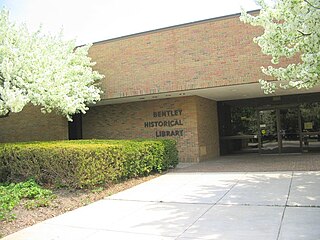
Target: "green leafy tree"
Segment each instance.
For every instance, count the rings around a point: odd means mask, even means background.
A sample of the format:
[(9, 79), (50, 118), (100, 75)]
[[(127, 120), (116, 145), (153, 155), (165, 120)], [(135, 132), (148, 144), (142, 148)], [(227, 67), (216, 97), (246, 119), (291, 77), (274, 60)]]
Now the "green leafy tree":
[(253, 40), (260, 46), (263, 53), (272, 56), (272, 64), (278, 64), (281, 57), (292, 58), (299, 55), (300, 59), (298, 63), (294, 61), (286, 67), (280, 67), (270, 66), (266, 68), (262, 67), (263, 73), (276, 79), (281, 82), (273, 81), (259, 80), (265, 93), (273, 93), (279, 87), (286, 89), (288, 88), (307, 89), (311, 88), (320, 83), (320, 4), (319, 0), (275, 0), (268, 4), (263, 0), (257, 0), (262, 8), (258, 16), (253, 16), (243, 11), (239, 20), (254, 26), (260, 26), (264, 28), (264, 33)]
[(91, 45), (76, 47), (75, 41), (64, 41), (61, 34), (57, 36), (46, 35), (41, 33), (41, 29), (33, 33), (29, 32), (25, 25), (18, 25), (9, 21), (9, 15), (8, 11), (2, 10), (0, 13), (0, 117), (7, 116), (11, 112), (19, 112), (28, 104), (32, 104), (41, 107), (42, 112), (50, 112), (54, 110), (71, 120), (71, 115), (82, 112), (85, 113), (88, 109), (87, 104), (99, 102), (101, 89), (95, 84), (104, 77), (91, 69), (94, 64), (88, 56), (88, 51)]

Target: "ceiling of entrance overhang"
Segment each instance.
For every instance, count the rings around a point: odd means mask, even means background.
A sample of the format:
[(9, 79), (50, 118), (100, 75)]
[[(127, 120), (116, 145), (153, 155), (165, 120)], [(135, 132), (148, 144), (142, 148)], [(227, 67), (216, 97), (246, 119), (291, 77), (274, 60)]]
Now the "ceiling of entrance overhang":
[(270, 94), (266, 95), (261, 89), (259, 82), (254, 84), (249, 84), (237, 85), (222, 87), (211, 89), (205, 89), (199, 90), (199, 93), (197, 95), (218, 101), (232, 100), (253, 98), (278, 96), (298, 94), (309, 93), (320, 92), (320, 86), (318, 86), (308, 90), (304, 89), (299, 90), (295, 89), (289, 89), (285, 90), (280, 88), (276, 90), (275, 94)]
[(155, 94), (151, 94), (129, 97), (114, 98), (100, 101), (95, 105), (103, 105), (123, 103), (132, 102), (162, 99), (178, 97), (189, 96), (194, 96), (194, 95), (210, 99), (217, 101), (221, 101), (243, 99), (256, 98), (261, 97), (289, 95), (296, 94), (311, 93), (320, 92), (320, 86), (318, 86), (308, 90), (302, 89), (303, 90), (291, 89), (283, 90), (285, 89), (279, 89), (273, 94), (264, 94), (260, 87), (260, 83), (255, 83), (251, 84), (236, 85), (221, 87), (199, 89), (193, 90), (162, 93)]

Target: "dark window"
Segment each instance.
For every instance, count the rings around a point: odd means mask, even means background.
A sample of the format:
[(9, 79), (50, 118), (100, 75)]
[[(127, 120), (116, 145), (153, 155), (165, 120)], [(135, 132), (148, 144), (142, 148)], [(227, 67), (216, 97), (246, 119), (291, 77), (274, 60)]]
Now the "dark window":
[(68, 124), (69, 140), (73, 140), (82, 139), (82, 114), (76, 114), (72, 117), (73, 121), (74, 122), (69, 122)]

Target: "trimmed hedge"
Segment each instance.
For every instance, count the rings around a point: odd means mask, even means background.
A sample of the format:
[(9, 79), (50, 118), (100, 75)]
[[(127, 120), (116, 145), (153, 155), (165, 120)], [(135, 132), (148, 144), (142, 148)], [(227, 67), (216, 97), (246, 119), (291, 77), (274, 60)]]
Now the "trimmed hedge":
[(178, 154), (175, 140), (164, 140), (87, 140), (65, 141), (37, 142), (0, 144), (0, 182), (9, 181), (13, 182), (26, 180), (31, 177), (41, 184), (45, 183), (76, 188), (92, 187), (99, 184), (115, 182), (134, 177), (146, 175), (152, 172), (161, 172), (177, 165), (178, 161)]

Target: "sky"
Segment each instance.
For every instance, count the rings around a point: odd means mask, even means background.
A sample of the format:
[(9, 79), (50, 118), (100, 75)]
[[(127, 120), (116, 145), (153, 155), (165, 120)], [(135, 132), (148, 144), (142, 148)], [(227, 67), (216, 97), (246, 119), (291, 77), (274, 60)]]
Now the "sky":
[(41, 24), (43, 30), (48, 33), (57, 34), (63, 29), (63, 34), (66, 39), (75, 39), (78, 45), (100, 41), (128, 35), (157, 29), (191, 22), (232, 14), (241, 12), (241, 7), (248, 11), (260, 8), (253, 0), (150, 0), (0, 0), (0, 7), (9, 10), (11, 20), (20, 23), (26, 23), (30, 31), (36, 31)]

